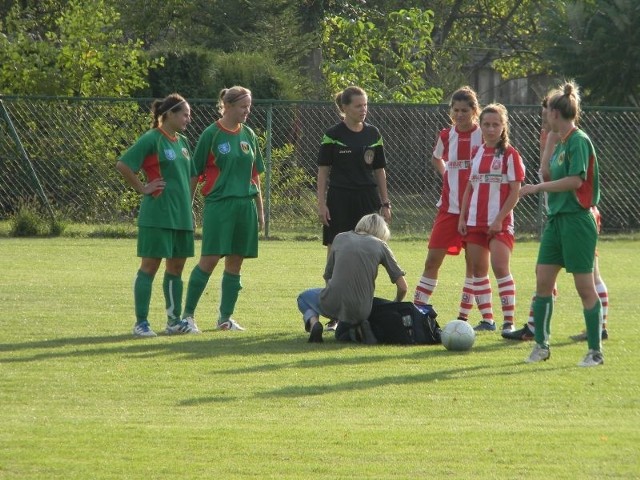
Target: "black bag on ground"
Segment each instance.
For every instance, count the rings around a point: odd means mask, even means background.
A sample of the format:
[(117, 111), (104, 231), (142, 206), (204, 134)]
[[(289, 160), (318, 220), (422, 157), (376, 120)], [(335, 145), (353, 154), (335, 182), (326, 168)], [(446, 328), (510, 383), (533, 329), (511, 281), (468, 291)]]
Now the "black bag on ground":
[(412, 302), (397, 302), (381, 300), (376, 298), (370, 315), (368, 319), (373, 333), (379, 343), (388, 344), (441, 344), (440, 334), (441, 330), (436, 320), (437, 314), (431, 305), (416, 307)]

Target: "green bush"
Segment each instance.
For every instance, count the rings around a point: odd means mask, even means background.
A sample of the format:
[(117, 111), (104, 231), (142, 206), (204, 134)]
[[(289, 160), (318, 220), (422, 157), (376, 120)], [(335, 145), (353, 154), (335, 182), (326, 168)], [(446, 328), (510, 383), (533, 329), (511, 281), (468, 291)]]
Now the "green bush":
[(55, 219), (46, 219), (45, 216), (38, 207), (37, 203), (33, 201), (21, 201), (17, 210), (10, 218), (10, 225), (9, 236), (15, 237), (61, 236), (64, 231), (66, 226), (63, 222)]

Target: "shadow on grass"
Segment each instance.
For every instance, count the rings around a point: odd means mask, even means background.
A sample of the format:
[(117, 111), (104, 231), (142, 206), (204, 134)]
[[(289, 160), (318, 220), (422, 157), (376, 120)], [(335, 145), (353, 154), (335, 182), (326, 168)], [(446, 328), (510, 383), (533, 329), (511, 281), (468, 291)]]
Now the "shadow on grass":
[[(54, 359), (70, 359), (114, 355), (131, 358), (149, 358), (171, 356), (179, 360), (217, 359), (227, 356), (233, 357), (246, 356), (278, 357), (278, 361), (265, 361), (260, 364), (236, 368), (223, 368), (212, 370), (217, 374), (240, 374), (278, 371), (293, 367), (307, 369), (319, 367), (339, 367), (347, 365), (373, 364), (394, 359), (414, 359), (420, 361), (450, 356), (456, 356), (495, 351), (516, 347), (523, 342), (503, 341), (477, 345), (469, 352), (448, 352), (440, 345), (405, 346), (389, 345), (370, 347), (358, 344), (338, 342), (331, 338), (321, 344), (308, 344), (305, 336), (295, 332), (262, 334), (256, 333), (223, 332), (212, 330), (201, 335), (183, 336), (160, 335), (154, 338), (135, 338), (127, 334), (106, 336), (57, 338), (29, 342), (0, 344), (0, 363), (23, 363)], [(363, 353), (346, 357), (340, 356), (316, 356), (317, 353), (339, 351), (345, 349), (357, 349)], [(303, 354), (305, 358), (282, 362), (284, 355), (294, 355)], [(553, 343), (553, 349), (574, 344), (573, 340)]]
[(77, 358), (116, 354), (127, 357), (175, 356), (181, 358), (194, 359), (219, 358), (223, 356), (303, 354), (316, 351), (360, 347), (353, 344), (330, 341), (320, 345), (307, 343), (306, 339), (295, 333), (274, 333), (270, 334), (227, 332), (213, 330), (202, 335), (169, 335), (161, 334), (153, 338), (138, 338), (123, 334), (106, 336), (53, 338), (55, 339), (0, 344), (0, 363), (17, 363), (39, 361), (48, 359)]

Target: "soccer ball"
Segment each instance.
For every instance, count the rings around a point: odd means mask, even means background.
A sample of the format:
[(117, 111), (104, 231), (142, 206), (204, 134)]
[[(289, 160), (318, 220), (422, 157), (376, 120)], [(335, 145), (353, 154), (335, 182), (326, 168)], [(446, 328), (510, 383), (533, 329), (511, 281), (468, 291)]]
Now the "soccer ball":
[(441, 340), (443, 345), (447, 350), (454, 351), (465, 351), (470, 350), (474, 343), (475, 339), (475, 332), (472, 327), (468, 322), (461, 320), (453, 320), (445, 325), (441, 332)]

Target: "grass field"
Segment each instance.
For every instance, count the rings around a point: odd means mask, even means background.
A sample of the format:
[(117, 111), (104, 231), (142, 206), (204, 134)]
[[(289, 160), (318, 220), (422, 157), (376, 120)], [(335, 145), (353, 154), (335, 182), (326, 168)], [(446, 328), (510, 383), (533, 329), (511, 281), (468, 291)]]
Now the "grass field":
[[(319, 242), (262, 241), (260, 258), (245, 263), (242, 291), (235, 316), (247, 332), (214, 332), (220, 276), (216, 270), (196, 315), (203, 335), (133, 339), (132, 280), (138, 265), (134, 240), (71, 238), (41, 239), (0, 239), (0, 301), (5, 317), (0, 340), (0, 479), (398, 479), (640, 478), (640, 325), (634, 316), (639, 241), (601, 242), (601, 270), (611, 293), (610, 338), (605, 344), (605, 366), (585, 370), (576, 366), (586, 352), (586, 345), (571, 342), (567, 337), (583, 329), (581, 307), (569, 275), (561, 274), (554, 318), (551, 359), (543, 364), (525, 365), (532, 344), (503, 341), (498, 334), (481, 334), (471, 352), (458, 354), (437, 347), (364, 346), (338, 344), (325, 333), (325, 344), (307, 344), (294, 298), (302, 289), (320, 285), (325, 253)], [(462, 258), (448, 258), (433, 300), (442, 324), (455, 317), (463, 270)], [(519, 325), (525, 320), (534, 283), (533, 273), (537, 243), (518, 243), (512, 262), (519, 293)], [(425, 252), (424, 241), (393, 241), (389, 242), (413, 287), (422, 270)], [(159, 276), (154, 285), (151, 321), (157, 332), (164, 328), (163, 301)], [(378, 279), (378, 296), (392, 297), (394, 289), (383, 270)], [(196, 261), (188, 261), (185, 278)]]

